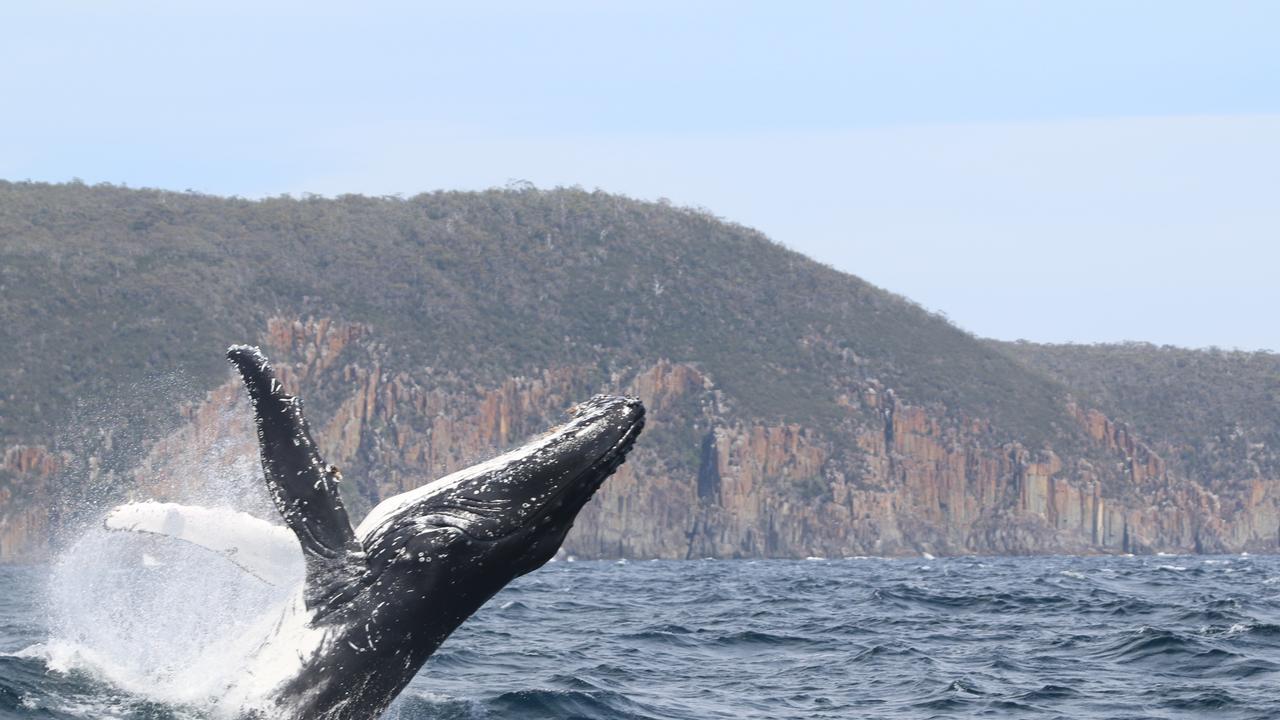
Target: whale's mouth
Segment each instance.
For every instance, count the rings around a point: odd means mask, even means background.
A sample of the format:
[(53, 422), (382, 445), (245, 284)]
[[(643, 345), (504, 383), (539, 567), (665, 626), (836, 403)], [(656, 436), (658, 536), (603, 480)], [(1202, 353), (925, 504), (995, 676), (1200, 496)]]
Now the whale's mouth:
[(568, 527), (585, 504), (613, 472), (624, 462), (644, 426), (645, 411), (641, 402), (634, 397), (597, 396), (575, 407), (571, 421), (531, 442), (492, 461), (459, 472), (387, 503), (386, 513), (380, 504), (361, 525), (369, 524), (369, 535), (364, 535), (367, 544), (397, 526), (412, 533), (445, 531), (459, 534), (463, 540), (478, 542), (492, 542), (531, 533), (540, 536)]
[(539, 514), (538, 522), (545, 522), (550, 514), (563, 507), (566, 500), (578, 493), (582, 494), (580, 506), (590, 499), (608, 477), (612, 474), (623, 464), (644, 426), (645, 422), (643, 406), (636, 403), (636, 415), (620, 439), (589, 467), (562, 487)]
[[(522, 523), (499, 535), (479, 536), (468, 528), (467, 518), (455, 516), (451, 513), (440, 513), (441, 519), (473, 540), (495, 542), (528, 529), (555, 523), (559, 520), (572, 521), (576, 514), (604, 483), (625, 461), (645, 425), (645, 410), (639, 402), (627, 397), (627, 409), (632, 414), (622, 435), (603, 453), (587, 467), (567, 481), (560, 481), (553, 492), (541, 499), (536, 510), (528, 514)], [(466, 506), (465, 514), (474, 517), (487, 515), (491, 517), (510, 511), (510, 504), (487, 501), (474, 497), (459, 496), (452, 500)], [(541, 479), (531, 478), (526, 481), (530, 490), (536, 492)], [(584, 412), (580, 406), (572, 411), (578, 414)]]

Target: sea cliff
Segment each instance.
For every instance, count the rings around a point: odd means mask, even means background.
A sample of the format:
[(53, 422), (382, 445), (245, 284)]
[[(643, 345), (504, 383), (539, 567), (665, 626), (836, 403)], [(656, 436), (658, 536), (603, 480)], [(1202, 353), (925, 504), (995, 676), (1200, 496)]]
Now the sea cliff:
[[(875, 382), (845, 389), (833, 400), (848, 413), (831, 424), (769, 423), (752, 418), (695, 363), (665, 361), (614, 370), (605, 378), (596, 366), (558, 367), (488, 385), (469, 385), (427, 368), (416, 374), (383, 369), (384, 349), (367, 326), (320, 318), (273, 318), (262, 335), (263, 348), (277, 360), (286, 386), (308, 399), (314, 434), (330, 460), (344, 469), (348, 500), (357, 514), (375, 503), (501, 451), (559, 422), (573, 402), (605, 390), (639, 395), (649, 409), (649, 426), (630, 459), (584, 511), (566, 544), (566, 551), (582, 558), (833, 557), (864, 555), (1265, 551), (1275, 548), (1278, 522), (1273, 483), (1259, 477), (1229, 503), (1175, 470), (1131, 430), (1092, 408), (1066, 407), (1087, 438), (1087, 445), (1069, 452), (999, 441), (984, 418), (956, 417), (904, 403), (892, 389)], [(227, 381), (181, 412), (182, 424), (153, 446), (128, 483), (122, 496), (179, 499), (201, 496), (200, 472), (191, 472), (190, 463), (257, 462), (249, 422), (235, 379)], [(38, 504), (12, 513), (11, 493), (38, 492), (60, 472), (60, 458), (39, 447), (11, 447), (4, 454), (4, 468), (14, 480), (0, 492), (0, 560), (37, 558), (46, 553), (54, 517)]]

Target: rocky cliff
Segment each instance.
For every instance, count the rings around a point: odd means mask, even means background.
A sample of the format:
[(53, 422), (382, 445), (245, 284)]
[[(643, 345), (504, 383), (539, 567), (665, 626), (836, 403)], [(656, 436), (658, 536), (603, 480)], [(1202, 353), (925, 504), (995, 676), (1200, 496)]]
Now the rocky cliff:
[(61, 468), (61, 461), (44, 447), (16, 445), (5, 448), (0, 463), (0, 563), (39, 558), (46, 554), (51, 532), (51, 503), (43, 501), (52, 495), (49, 488)]
[[(829, 425), (753, 421), (705, 370), (692, 363), (665, 361), (613, 370), (605, 377), (597, 366), (558, 367), (488, 385), (470, 385), (428, 367), (417, 373), (385, 370), (387, 353), (367, 327), (325, 319), (275, 319), (269, 321), (261, 342), (280, 363), (285, 384), (306, 398), (319, 443), (348, 479), (347, 496), (356, 516), (379, 500), (473, 463), (558, 423), (572, 403), (604, 389), (640, 395), (649, 409), (649, 425), (634, 454), (583, 513), (565, 548), (579, 557), (780, 557), (975, 553), (988, 554), (1272, 550), (1278, 534), (1275, 482), (1257, 479), (1244, 496), (1225, 502), (1198, 482), (1180, 476), (1130, 429), (1093, 410), (1070, 404), (1066, 409), (1087, 438), (1087, 447), (1064, 452), (1001, 441), (983, 418), (958, 417), (901, 401), (894, 390), (873, 381), (845, 389), (833, 400), (848, 413)], [(224, 384), (181, 412), (182, 425), (154, 445), (127, 484), (126, 496), (230, 502), (270, 515), (266, 499), (240, 486), (241, 495), (230, 497), (210, 479), (229, 474), (256, 476), (256, 454), (248, 411), (230, 375)], [(39, 556), (49, 533), (49, 514), (38, 505), (0, 519), (0, 558)], [(58, 459), (38, 448), (11, 448), (5, 455), (5, 470), (23, 481), (2, 492), (36, 491), (59, 471)]]
[(0, 183), (0, 560), (40, 557), (65, 529), (93, 519), (92, 509), (132, 496), (233, 503), (270, 515), (257, 482), (249, 414), (220, 354), (230, 342), (260, 342), (284, 368), (284, 381), (303, 397), (329, 459), (345, 469), (348, 502), (357, 517), (376, 501), (488, 456), (556, 423), (573, 403), (601, 391), (637, 393), (650, 408), (648, 427), (630, 460), (586, 510), (569, 540), (569, 552), (585, 557), (828, 556), (875, 554), (1271, 550), (1277, 546), (1280, 460), (1280, 360), (1268, 353), (1242, 356), (1133, 347), (1086, 350), (984, 342), (906, 300), (778, 246), (756, 232), (699, 212), (573, 189), (436, 193), (407, 198), (275, 198), (258, 201), (100, 186)]

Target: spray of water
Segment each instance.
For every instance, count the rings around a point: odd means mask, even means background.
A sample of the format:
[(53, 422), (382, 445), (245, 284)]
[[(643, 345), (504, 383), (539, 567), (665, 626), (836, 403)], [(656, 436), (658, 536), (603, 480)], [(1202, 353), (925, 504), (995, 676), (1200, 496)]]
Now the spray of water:
[[(238, 677), (295, 594), (302, 577), (301, 553), (287, 577), (265, 580), (244, 571), (225, 556), (194, 544), (162, 535), (105, 529), (102, 518), (121, 497), (116, 493), (90, 493), (74, 511), (81, 518), (52, 567), (48, 596), (50, 638), (44, 650), (52, 669), (85, 671), (138, 696), (170, 705), (214, 708)], [(201, 410), (200, 420), (155, 443), (135, 473), (133, 499), (156, 499), (227, 510), (219, 522), (252, 524), (249, 518), (231, 515), (232, 510), (274, 520), (261, 476), (249, 409), (232, 388), (216, 391)]]

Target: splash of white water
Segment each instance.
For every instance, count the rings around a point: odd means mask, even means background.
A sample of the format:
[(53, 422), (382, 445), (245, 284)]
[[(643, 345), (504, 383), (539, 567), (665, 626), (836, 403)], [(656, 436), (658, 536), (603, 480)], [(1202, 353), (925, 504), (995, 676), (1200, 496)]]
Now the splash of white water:
[[(236, 711), (219, 702), (241, 678), (265, 638), (295, 598), (302, 575), (302, 554), (297, 554), (296, 582), (268, 583), (230, 562), (226, 556), (191, 543), (161, 535), (107, 530), (100, 522), (88, 523), (82, 534), (55, 560), (49, 587), (50, 638), (43, 650), (51, 669), (87, 671), (133, 694), (162, 703), (223, 712)], [(227, 508), (217, 516), (226, 523), (238, 522), (230, 510), (262, 510), (264, 491), (251, 429), (235, 419), (249, 417), (244, 407), (227, 408), (224, 429), (212, 443), (163, 442), (165, 457), (148, 457), (148, 487), (161, 488), (166, 500)]]

